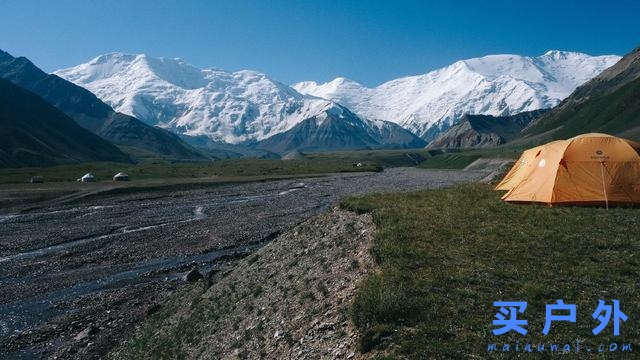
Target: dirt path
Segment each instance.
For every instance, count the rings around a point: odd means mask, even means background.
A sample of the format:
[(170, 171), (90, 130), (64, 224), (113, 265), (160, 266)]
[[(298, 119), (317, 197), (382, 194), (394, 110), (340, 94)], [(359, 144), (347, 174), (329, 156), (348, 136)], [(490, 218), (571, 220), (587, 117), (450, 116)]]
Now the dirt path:
[[(153, 190), (85, 199), (69, 204), (46, 207), (29, 213), (0, 215), (0, 305), (0, 347), (9, 351), (5, 355), (10, 358), (27, 358), (56, 355), (66, 358), (86, 358), (99, 357), (129, 334), (133, 325), (157, 309), (157, 304), (182, 285), (181, 275), (197, 264), (204, 272), (252, 252), (277, 234), (325, 210), (345, 195), (390, 191), (405, 191), (446, 186), (457, 182), (474, 181), (487, 175), (484, 171), (428, 171), (410, 168), (394, 168), (381, 173), (347, 174), (324, 177), (217, 186), (188, 190)], [(83, 337), (83, 330), (93, 335)]]

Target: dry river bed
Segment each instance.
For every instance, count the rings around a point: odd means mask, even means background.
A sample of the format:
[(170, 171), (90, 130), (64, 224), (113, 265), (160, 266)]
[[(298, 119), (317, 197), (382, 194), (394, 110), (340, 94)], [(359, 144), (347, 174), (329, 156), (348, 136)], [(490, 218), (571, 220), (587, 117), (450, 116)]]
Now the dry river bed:
[(51, 202), (45, 207), (11, 213), (0, 213), (0, 358), (25, 359), (46, 357), (69, 358), (99, 358), (128, 336), (136, 324), (158, 308), (172, 291), (183, 284), (182, 276), (195, 266), (204, 273), (247, 254), (294, 225), (325, 210), (344, 196), (374, 192), (405, 191), (441, 187), (460, 182), (476, 181), (487, 175), (486, 171), (441, 171), (410, 168), (392, 168), (380, 173), (341, 174), (321, 177), (210, 186), (198, 189), (139, 190), (134, 192), (82, 198), (60, 203)]

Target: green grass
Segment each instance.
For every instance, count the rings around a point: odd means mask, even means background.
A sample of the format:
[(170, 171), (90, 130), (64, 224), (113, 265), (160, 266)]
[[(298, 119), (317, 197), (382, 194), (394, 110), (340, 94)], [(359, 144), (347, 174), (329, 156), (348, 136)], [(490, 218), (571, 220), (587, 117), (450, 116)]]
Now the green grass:
[(476, 160), (481, 157), (480, 155), (463, 153), (445, 153), (428, 158), (424, 161), (418, 166), (419, 168), (430, 169), (462, 169), (472, 163)]
[(509, 146), (502, 146), (494, 148), (478, 149), (469, 149), (462, 151), (464, 154), (473, 155), (478, 155), (484, 158), (498, 158), (515, 159), (519, 158), (523, 151), (530, 147), (514, 146)]
[(181, 162), (153, 161), (136, 164), (109, 163), (103, 162), (65, 165), (43, 168), (26, 168), (0, 169), (0, 184), (25, 183), (32, 176), (42, 176), (45, 182), (58, 182), (73, 181), (88, 172), (92, 172), (98, 180), (110, 180), (114, 174), (122, 171), (127, 173), (134, 180), (185, 178), (231, 177), (263, 176), (268, 175), (289, 175), (331, 173), (361, 171), (380, 171), (382, 167), (372, 163), (364, 163), (362, 167), (354, 167), (352, 163), (338, 159), (311, 159), (291, 160), (255, 159), (234, 159), (209, 162)]
[[(118, 172), (127, 172), (133, 180), (184, 178), (233, 177), (315, 174), (362, 171), (381, 171), (384, 167), (415, 166), (430, 157), (441, 152), (422, 149), (409, 149), (407, 150), (373, 150), (307, 153), (303, 159), (288, 160), (268, 159), (233, 159), (205, 162), (178, 162), (165, 159), (147, 159), (137, 164), (128, 164), (101, 162), (66, 165), (42, 168), (26, 168), (0, 169), (0, 184), (26, 183), (31, 176), (42, 176), (46, 182), (59, 182), (74, 181), (89, 171), (94, 173), (98, 180), (111, 180), (112, 176)], [(356, 167), (356, 163), (362, 163), (362, 167)]]
[(339, 160), (351, 163), (355, 163), (359, 162), (375, 164), (385, 168), (390, 167), (416, 166), (426, 159), (442, 152), (438, 150), (414, 149), (402, 149), (400, 150), (365, 150), (337, 152), (326, 152), (308, 153), (304, 156), (310, 160)]
[[(446, 153), (439, 150), (413, 149), (391, 150), (371, 150), (306, 153), (302, 159), (289, 160), (269, 159), (232, 159), (204, 162), (181, 162), (168, 159), (148, 158), (137, 164), (130, 164), (99, 162), (47, 167), (16, 168), (0, 169), (0, 184), (14, 184), (25, 183), (33, 176), (42, 176), (47, 183), (74, 181), (89, 171), (94, 173), (99, 181), (110, 181), (113, 175), (121, 171), (129, 174), (132, 180), (201, 178), (222, 177), (244, 177), (338, 173), (343, 172), (380, 171), (384, 168), (395, 167), (408, 167), (419, 166), (424, 168), (461, 169), (479, 157), (507, 157), (516, 158), (521, 153), (521, 149), (506, 149), (498, 148)], [(362, 167), (356, 167), (356, 163), (362, 163)]]
[[(377, 349), (398, 357), (415, 358), (514, 358), (516, 353), (487, 353), (488, 343), (521, 343), (574, 343), (578, 338), (592, 345), (631, 342), (636, 348), (640, 332), (636, 321), (640, 308), (640, 290), (638, 286), (640, 235), (634, 229), (640, 229), (640, 209), (612, 208), (558, 207), (507, 204), (499, 200), (500, 194), (486, 185), (465, 185), (446, 189), (400, 194), (375, 195), (347, 198), (341, 206), (360, 213), (371, 212), (378, 229), (372, 252), (381, 270), (370, 276), (359, 286), (351, 311), (353, 321), (362, 333), (361, 346), (362, 351)], [(510, 335), (494, 336), (491, 331), (496, 308), (491, 305), (498, 300), (525, 300), (529, 304), (522, 318), (527, 319), (529, 332), (526, 337)], [(621, 336), (613, 338), (611, 325), (596, 337), (590, 332), (597, 324), (591, 317), (599, 299), (620, 299), (622, 309), (630, 318), (621, 327)], [(545, 305), (558, 299), (577, 304), (577, 323), (554, 323), (550, 335), (541, 335), (545, 317)], [(568, 357), (585, 358), (585, 352)], [(550, 353), (537, 355), (548, 359)]]
[(432, 150), (418, 166), (419, 168), (430, 169), (462, 169), (469, 165), (479, 158), (491, 158), (518, 159), (526, 147), (504, 146), (503, 147), (480, 149), (468, 149), (454, 150), (450, 149), (445, 152), (442, 151)]

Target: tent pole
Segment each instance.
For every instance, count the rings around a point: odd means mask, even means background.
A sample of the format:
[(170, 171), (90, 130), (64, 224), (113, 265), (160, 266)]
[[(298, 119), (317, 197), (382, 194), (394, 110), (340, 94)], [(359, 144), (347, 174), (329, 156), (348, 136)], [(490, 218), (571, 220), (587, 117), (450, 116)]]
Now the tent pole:
[(609, 209), (608, 204), (608, 200), (607, 195), (605, 182), (604, 175), (604, 162), (601, 162), (601, 173), (603, 188), (603, 193), (605, 198), (606, 210), (608, 210)]

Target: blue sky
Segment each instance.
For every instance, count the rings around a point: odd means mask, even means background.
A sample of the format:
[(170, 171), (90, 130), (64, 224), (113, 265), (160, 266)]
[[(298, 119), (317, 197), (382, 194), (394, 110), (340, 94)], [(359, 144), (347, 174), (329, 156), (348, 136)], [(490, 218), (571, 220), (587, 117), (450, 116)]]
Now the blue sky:
[(579, 51), (591, 54), (624, 54), (640, 44), (640, 1), (631, 0), (599, 1), (434, 1), (279, 1), (192, 1), (132, 0), (128, 1), (64, 0), (50, 1), (0, 0), (0, 48), (17, 56), (25, 56), (47, 71), (75, 65), (107, 52), (145, 53), (152, 56), (179, 57), (199, 67), (214, 67), (230, 70), (251, 69), (261, 71), (286, 84), (304, 80), (327, 81), (341, 75), (371, 86), (401, 76), (423, 73), (461, 59), (497, 53), (512, 53), (535, 56), (551, 49)]

